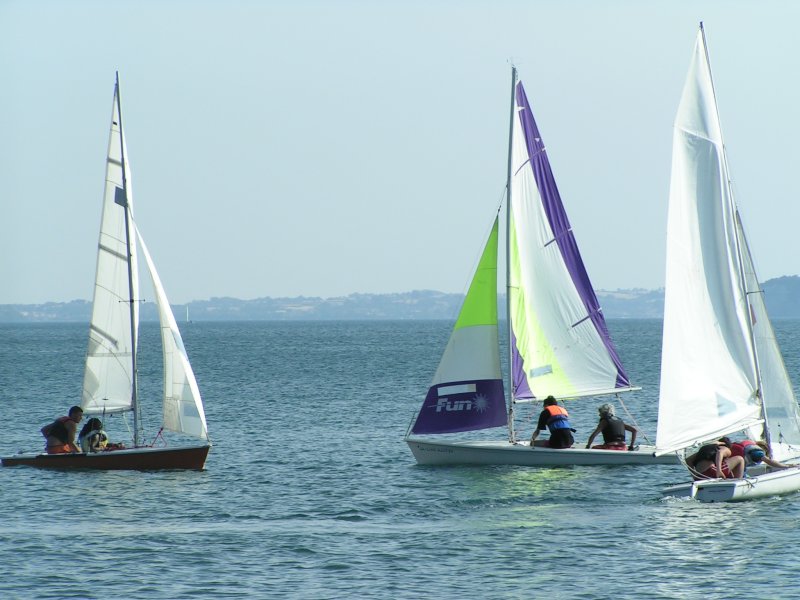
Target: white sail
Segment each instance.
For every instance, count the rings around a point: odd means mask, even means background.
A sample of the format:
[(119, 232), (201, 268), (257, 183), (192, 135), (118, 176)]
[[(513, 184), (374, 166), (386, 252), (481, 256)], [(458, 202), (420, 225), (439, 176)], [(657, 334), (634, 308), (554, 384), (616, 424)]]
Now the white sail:
[(761, 381), (761, 392), (764, 408), (765, 428), (760, 426), (751, 430), (751, 438), (756, 439), (768, 437), (774, 458), (779, 461), (798, 456), (800, 448), (800, 411), (794, 393), (765, 305), (763, 292), (758, 281), (751, 255), (741, 224), (741, 220), (737, 218), (737, 228), (742, 248), (743, 268), (752, 318), (751, 319)]
[(119, 112), (119, 85), (115, 89), (111, 128), (107, 155), (106, 178), (98, 251), (88, 351), (86, 359), (81, 405), (87, 413), (109, 413), (130, 410), (132, 405), (133, 367), (132, 355), (136, 351), (135, 342), (138, 325), (138, 283), (135, 244), (128, 245), (128, 236), (133, 234), (125, 229), (132, 219), (132, 195), (126, 145)]
[(715, 97), (702, 29), (699, 34), (674, 125), (672, 169), (667, 234), (667, 254), (665, 303), (657, 445), (659, 453), (668, 452), (749, 427), (755, 427), (760, 418), (761, 408), (757, 393), (759, 384), (750, 324), (751, 317), (741, 256), (747, 252), (737, 224), (737, 212), (731, 191)]
[(153, 283), (159, 315), (162, 341), (164, 377), (163, 404), (163, 424), (165, 428), (203, 438), (207, 438), (207, 424), (197, 383), (184, 346), (177, 324), (159, 276), (143, 238), (137, 228), (138, 239)]

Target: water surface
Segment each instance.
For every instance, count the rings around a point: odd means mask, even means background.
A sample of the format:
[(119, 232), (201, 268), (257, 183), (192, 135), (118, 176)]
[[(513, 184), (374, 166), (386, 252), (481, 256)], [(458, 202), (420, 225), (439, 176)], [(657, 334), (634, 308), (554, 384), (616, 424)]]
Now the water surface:
[[(685, 478), (681, 467), (583, 467), (540, 469), (517, 467), (418, 467), (402, 438), (425, 393), (452, 326), (444, 322), (198, 323), (181, 326), (204, 400), (213, 444), (205, 472), (49, 472), (26, 468), (0, 468), (0, 598), (445, 598), (796, 598), (799, 494), (735, 505), (709, 505), (660, 498), (660, 488)], [(0, 399), (5, 430), (0, 446), (1, 454), (40, 448), (39, 427), (79, 401), (88, 327), (74, 324), (0, 325)], [(611, 321), (609, 325), (631, 378), (644, 389), (623, 399), (641, 427), (654, 440), (660, 348), (660, 321)], [(160, 366), (157, 326), (143, 323), (140, 381), (149, 436), (157, 431)], [(793, 381), (800, 381), (800, 321), (778, 321), (775, 325)], [(568, 404), (582, 441), (593, 430), (599, 399)], [(107, 424), (113, 438), (125, 435), (125, 425), (116, 418)], [(530, 435), (531, 413), (518, 416), (522, 435)]]

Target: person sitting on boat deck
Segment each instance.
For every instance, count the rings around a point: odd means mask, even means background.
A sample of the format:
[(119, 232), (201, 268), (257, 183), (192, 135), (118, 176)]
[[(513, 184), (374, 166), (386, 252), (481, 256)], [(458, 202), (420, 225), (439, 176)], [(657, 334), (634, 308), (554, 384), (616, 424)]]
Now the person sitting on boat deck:
[[(751, 440), (741, 440), (743, 441), (730, 443), (729, 447), (733, 456), (740, 456), (745, 460), (746, 466), (758, 465), (762, 462), (771, 467), (777, 469), (785, 469), (791, 467), (774, 460), (769, 456), (769, 448), (766, 442), (761, 441), (755, 442)], [(723, 437), (720, 441), (727, 439)]]
[(75, 438), (77, 430), (77, 426), (83, 418), (83, 410), (78, 406), (74, 406), (69, 409), (68, 416), (64, 416), (60, 417), (53, 422), (44, 426), (41, 430), (42, 435), (46, 437), (46, 452), (49, 454), (56, 454), (77, 453), (81, 452), (80, 448), (75, 444)]
[(547, 429), (550, 431), (550, 439), (544, 444), (552, 448), (559, 449), (568, 448), (572, 446), (574, 442), (572, 432), (575, 431), (571, 426), (568, 419), (569, 415), (563, 407), (558, 406), (557, 401), (553, 396), (549, 396), (543, 401), (544, 408), (540, 414), (537, 426), (532, 435), (530, 443), (531, 450), (535, 447), (535, 441), (538, 436), (540, 431)]
[[(589, 437), (585, 448), (630, 451), (634, 451), (637, 429), (632, 426), (625, 423), (619, 418), (615, 416), (615, 409), (613, 405), (609, 403), (604, 403), (598, 409), (600, 419), (596, 428)], [(597, 435), (602, 432), (604, 443), (600, 445), (591, 445)], [(629, 446), (625, 445), (625, 431), (631, 432), (631, 441)]]
[(98, 418), (92, 417), (85, 424), (79, 434), (78, 439), (82, 451), (87, 453), (94, 452), (99, 452), (105, 450), (108, 443), (108, 436), (103, 429), (102, 421)]
[(741, 456), (733, 456), (725, 441), (720, 441), (701, 446), (697, 452), (686, 459), (686, 464), (690, 469), (694, 479), (739, 478), (744, 477), (745, 461)]

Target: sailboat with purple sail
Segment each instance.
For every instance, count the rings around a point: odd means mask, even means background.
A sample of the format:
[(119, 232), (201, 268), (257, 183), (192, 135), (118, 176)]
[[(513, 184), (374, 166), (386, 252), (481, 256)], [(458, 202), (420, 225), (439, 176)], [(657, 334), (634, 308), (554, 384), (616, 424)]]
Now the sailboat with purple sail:
[[(506, 230), (506, 277), (509, 351), (508, 402), (501, 370), (497, 297), (499, 214), (495, 221), (445, 351), (422, 406), (405, 439), (419, 464), (508, 464), (534, 466), (678, 463), (675, 455), (654, 456), (654, 448), (641, 446), (631, 451), (574, 448), (554, 449), (517, 440), (514, 422), (516, 405), (540, 401), (551, 395), (560, 400), (619, 394), (633, 389), (610, 336), (595, 293), (591, 285), (555, 182), (545, 149), (523, 87), (513, 66), (507, 179)], [(508, 432), (504, 439), (487, 440), (467, 439), (446, 435), (507, 426)]]

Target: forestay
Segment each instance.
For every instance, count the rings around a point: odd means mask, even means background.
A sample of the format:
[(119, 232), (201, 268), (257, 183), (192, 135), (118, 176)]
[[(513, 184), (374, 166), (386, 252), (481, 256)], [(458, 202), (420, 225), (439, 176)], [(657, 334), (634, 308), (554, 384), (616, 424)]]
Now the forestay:
[(586, 271), (552, 173), (546, 151), (521, 82), (516, 84), (512, 140), (510, 195), (511, 216), (509, 227), (509, 307), (512, 329), (513, 398), (518, 399), (552, 395), (560, 399), (603, 394), (629, 390), (630, 384), (608, 331), (602, 312)]

